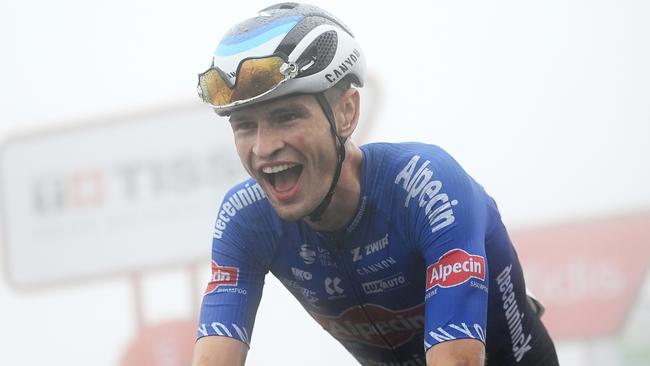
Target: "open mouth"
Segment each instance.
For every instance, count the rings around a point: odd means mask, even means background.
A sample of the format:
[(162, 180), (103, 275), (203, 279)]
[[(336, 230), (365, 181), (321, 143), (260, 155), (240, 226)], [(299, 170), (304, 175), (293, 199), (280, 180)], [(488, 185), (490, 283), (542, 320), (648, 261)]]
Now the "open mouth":
[(288, 163), (286, 164), (281, 164), (274, 166), (264, 167), (262, 170), (264, 177), (270, 184), (277, 193), (290, 192), (296, 185), (300, 177), (303, 168), (302, 165), (293, 163)]

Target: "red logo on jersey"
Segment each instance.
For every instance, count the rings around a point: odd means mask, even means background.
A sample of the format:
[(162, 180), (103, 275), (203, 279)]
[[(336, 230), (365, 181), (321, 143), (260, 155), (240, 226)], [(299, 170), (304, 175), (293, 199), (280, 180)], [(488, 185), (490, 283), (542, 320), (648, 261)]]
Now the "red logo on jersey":
[(473, 277), (481, 280), (485, 280), (485, 261), (484, 257), (476, 255), (472, 255), (461, 249), (454, 249), (443, 254), (437, 262), (427, 267), (427, 284), (426, 289), (428, 290), (438, 286), (445, 288), (460, 285)]
[(206, 294), (213, 292), (220, 286), (237, 286), (238, 280), (239, 268), (235, 267), (231, 267), (221, 266), (213, 260), (211, 268), (212, 268), (212, 274), (211, 279), (205, 291), (205, 295)]
[[(366, 304), (362, 307), (358, 306), (349, 308), (337, 316), (330, 316), (312, 313), (312, 317), (327, 331), (334, 337), (341, 341), (352, 341), (384, 348), (396, 347), (405, 344), (414, 337), (423, 333), (424, 325), (424, 304), (400, 311), (394, 311), (375, 304)], [(386, 344), (386, 339), (391, 345)], [(369, 322), (369, 317), (373, 322)]]

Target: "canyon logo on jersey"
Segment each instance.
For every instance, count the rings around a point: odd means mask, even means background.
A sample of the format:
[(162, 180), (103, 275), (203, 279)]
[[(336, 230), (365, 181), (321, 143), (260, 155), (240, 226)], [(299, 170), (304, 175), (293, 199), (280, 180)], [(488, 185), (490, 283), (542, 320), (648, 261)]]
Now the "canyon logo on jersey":
[(437, 262), (427, 267), (427, 284), (426, 289), (427, 291), (437, 286), (444, 288), (453, 287), (461, 284), (467, 281), (471, 278), (485, 280), (486, 269), (485, 266), (485, 260), (483, 256), (476, 255), (472, 255), (461, 249), (454, 249), (443, 254)]
[[(360, 306), (350, 307), (338, 316), (329, 316), (311, 312), (312, 317), (327, 331), (339, 341), (351, 341), (384, 348), (397, 347), (406, 343), (414, 337), (422, 333), (424, 328), (424, 304), (402, 310), (391, 310), (380, 305), (372, 304), (366, 304), (362, 307)], [(373, 323), (369, 322), (368, 318), (373, 319)], [(386, 342), (390, 342), (390, 347)]]
[(218, 289), (221, 286), (237, 286), (238, 282), (239, 268), (235, 267), (220, 266), (217, 262), (213, 260), (211, 268), (212, 268), (212, 273), (210, 282), (209, 282), (205, 291), (205, 295), (211, 293)]

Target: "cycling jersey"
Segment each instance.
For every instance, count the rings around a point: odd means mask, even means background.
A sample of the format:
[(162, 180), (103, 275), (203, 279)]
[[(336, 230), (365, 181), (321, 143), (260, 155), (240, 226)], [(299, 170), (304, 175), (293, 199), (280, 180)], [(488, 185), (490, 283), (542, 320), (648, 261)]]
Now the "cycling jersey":
[(544, 364), (544, 358), (555, 359), (553, 347), (543, 326), (527, 301), (521, 267), (493, 199), (447, 153), (437, 146), (415, 143), (390, 144), (378, 143), (362, 146), (361, 193), (355, 216), (346, 226), (335, 232), (315, 232), (303, 222), (287, 222), (278, 217), (257, 182), (249, 180), (231, 188), (217, 213), (212, 250), (212, 276), (203, 298), (198, 336), (218, 335), (232, 337), (249, 344), (266, 272), (272, 272), (320, 325), (334, 337), (363, 365), (425, 365), (425, 351), (439, 343), (456, 339), (475, 339), (485, 344), (488, 363), (492, 365), (525, 364)]

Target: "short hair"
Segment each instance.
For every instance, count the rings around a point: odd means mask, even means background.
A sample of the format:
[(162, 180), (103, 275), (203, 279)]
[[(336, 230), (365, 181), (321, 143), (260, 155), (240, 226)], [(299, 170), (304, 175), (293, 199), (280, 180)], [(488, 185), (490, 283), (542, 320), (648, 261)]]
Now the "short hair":
[(330, 88), (324, 92), (324, 94), (328, 102), (332, 105), (336, 104), (341, 95), (346, 91), (352, 87), (353, 82), (350, 76), (347, 76), (343, 78)]

